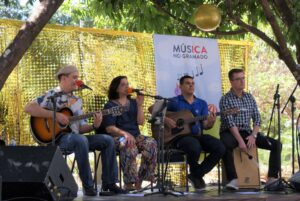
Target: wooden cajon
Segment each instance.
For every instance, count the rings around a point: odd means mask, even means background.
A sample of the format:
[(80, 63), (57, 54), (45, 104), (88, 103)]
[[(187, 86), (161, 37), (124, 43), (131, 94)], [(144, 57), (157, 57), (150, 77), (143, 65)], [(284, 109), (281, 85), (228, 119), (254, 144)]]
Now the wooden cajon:
[(238, 178), (238, 182), (239, 188), (259, 188), (260, 186), (260, 177), (258, 159), (257, 148), (253, 148), (249, 149), (248, 154), (242, 152), (239, 148), (235, 148), (233, 152), (234, 162)]
[[(241, 152), (239, 148), (235, 148), (233, 151), (233, 155), (235, 167), (238, 178), (238, 184), (239, 188), (244, 189), (258, 189), (260, 186), (260, 175), (259, 170), (258, 159), (257, 148), (255, 148), (249, 149), (248, 154)], [(224, 186), (230, 181), (227, 181), (226, 176), (226, 172), (222, 162), (222, 183)]]

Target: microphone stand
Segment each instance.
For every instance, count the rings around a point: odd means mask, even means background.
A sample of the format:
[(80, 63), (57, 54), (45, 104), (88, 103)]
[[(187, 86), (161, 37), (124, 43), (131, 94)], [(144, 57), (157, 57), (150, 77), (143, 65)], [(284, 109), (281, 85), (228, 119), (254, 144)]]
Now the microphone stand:
[(300, 162), (299, 147), (299, 138), (300, 132), (299, 134), (300, 129), (299, 131), (300, 127), (300, 113), (297, 118), (296, 133), (296, 146), (297, 154), (298, 168), (300, 168)]
[(58, 92), (56, 93), (55, 93), (51, 96), (48, 97), (48, 99), (50, 99), (53, 105), (53, 128), (51, 144), (53, 146), (55, 146), (56, 129), (56, 114), (57, 106), (56, 101), (58, 96), (59, 97), (64, 93), (62, 92)]
[[(280, 112), (280, 98), (279, 89), (279, 85), (278, 83), (274, 97), (274, 101), (271, 115), (269, 127), (267, 136), (269, 136), (270, 127), (272, 119), (273, 114), (274, 114), (275, 108), (276, 106), (277, 118), (277, 128), (278, 140), (280, 144), (281, 142), (281, 128), (280, 121), (281, 123)], [(281, 166), (282, 162), (281, 157), (281, 147), (279, 147), (280, 151), (278, 154), (279, 154), (279, 175), (278, 182), (273, 182), (280, 188), (285, 186), (289, 186), (288, 182), (283, 179), (282, 176)], [(266, 187), (265, 185), (265, 190), (270, 191), (272, 191), (272, 185), (271, 183), (269, 187)], [(287, 195), (287, 191), (285, 191), (283, 187), (282, 191), (283, 189)]]
[(168, 98), (164, 98), (161, 96), (157, 95), (153, 95), (142, 93), (139, 91), (135, 92), (138, 94), (136, 95), (139, 95), (153, 98), (157, 100), (163, 100), (161, 99), (165, 100), (168, 100)]
[[(166, 173), (164, 170), (164, 159), (164, 128), (165, 118), (168, 100), (170, 100), (168, 98), (164, 98), (160, 96), (155, 95), (155, 96), (138, 92), (136, 94), (140, 95), (154, 98), (158, 100), (163, 100), (163, 104), (162, 105), (157, 112), (155, 116), (150, 119), (151, 123), (159, 125), (159, 140), (157, 141), (158, 147), (158, 157), (157, 168), (158, 177), (156, 187), (159, 190), (156, 192), (148, 193), (143, 196), (158, 194), (178, 196), (180, 195), (167, 191), (166, 187), (165, 186), (165, 179)], [(182, 191), (180, 193), (183, 195)]]
[(285, 108), (286, 108), (289, 101), (291, 102), (291, 107), (292, 117), (292, 121), (291, 119), (292, 123), (292, 174), (294, 174), (295, 166), (294, 161), (295, 163), (295, 156), (294, 158), (295, 152), (295, 139), (294, 141), (295, 136), (294, 131), (295, 131), (294, 129), (295, 125), (294, 127), (294, 122), (295, 116), (294, 118), (295, 112), (295, 100), (296, 100), (294, 96), (293, 95), (295, 92), (297, 88), (298, 84), (297, 82), (296, 85), (293, 90), (286, 103), (284, 107), (281, 112), (282, 113), (284, 112)]
[[(279, 88), (279, 84), (277, 84), (276, 92), (275, 93), (273, 99), (274, 99), (273, 104), (273, 105), (270, 118), (269, 123), (268, 131), (267, 133), (267, 137), (269, 137), (270, 130), (271, 128), (272, 120), (274, 115), (275, 107), (276, 107), (276, 105), (278, 110), (278, 105), (277, 100), (279, 100), (280, 96), (279, 92), (278, 94)], [(280, 121), (279, 122), (280, 117), (279, 116), (278, 121), (279, 123)], [(278, 124), (278, 127), (280, 127), (280, 124)], [(280, 112), (279, 113), (280, 115)], [(274, 130), (275, 132), (275, 129)]]

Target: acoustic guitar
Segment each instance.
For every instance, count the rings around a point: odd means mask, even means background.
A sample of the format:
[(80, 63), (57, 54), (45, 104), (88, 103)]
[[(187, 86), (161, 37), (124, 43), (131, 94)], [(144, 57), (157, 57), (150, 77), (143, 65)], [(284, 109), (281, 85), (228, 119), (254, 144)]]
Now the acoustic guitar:
[[(39, 143), (39, 144), (43, 144), (46, 145), (51, 143), (52, 142), (53, 134), (53, 118), (47, 118), (35, 117), (31, 116), (30, 119), (30, 123), (31, 133), (35, 141)], [(89, 118), (93, 116), (96, 112), (89, 113), (82, 115), (77, 116), (73, 116), (73, 112), (68, 108), (63, 108), (56, 112), (64, 113), (63, 114), (69, 117), (69, 120), (70, 124), (76, 121)], [(128, 107), (126, 106), (118, 106), (102, 110), (101, 112), (103, 116), (106, 115), (120, 116), (123, 112), (128, 111)], [(71, 132), (71, 129), (69, 125), (62, 125), (57, 122), (56, 123), (55, 138), (55, 142), (63, 133), (67, 133)]]
[[(174, 112), (168, 112), (166, 113), (166, 117), (173, 119), (176, 123), (176, 127), (174, 128), (170, 128), (166, 123), (164, 126), (164, 143), (167, 144), (171, 143), (174, 140), (178, 138), (182, 137), (186, 135), (191, 135), (191, 125), (198, 121), (202, 122), (200, 121), (206, 120), (209, 115), (206, 115), (194, 117), (194, 115), (188, 110), (180, 110), (182, 111)], [(222, 112), (217, 112), (217, 116), (221, 115), (219, 114), (226, 115), (231, 115), (239, 113), (241, 110), (237, 108), (233, 108)], [(157, 140), (159, 140), (159, 127), (161, 126), (152, 123), (151, 128), (153, 137)]]

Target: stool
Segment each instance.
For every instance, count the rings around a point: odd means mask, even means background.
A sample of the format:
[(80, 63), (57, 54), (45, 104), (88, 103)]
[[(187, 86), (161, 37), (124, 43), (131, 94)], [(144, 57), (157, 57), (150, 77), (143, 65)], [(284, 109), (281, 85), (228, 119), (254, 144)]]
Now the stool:
[(170, 163), (180, 163), (184, 162), (185, 164), (185, 175), (186, 173), (185, 180), (186, 192), (189, 192), (188, 177), (188, 165), (186, 156), (185, 152), (178, 149), (171, 148), (167, 147), (165, 151), (166, 156), (166, 160), (164, 161), (166, 164), (164, 175), (166, 176), (167, 175), (168, 167)]
[[(97, 172), (100, 159), (101, 154), (100, 152), (97, 156), (97, 150), (90, 150), (90, 152), (93, 152), (94, 156), (94, 177), (93, 179), (94, 183), (94, 187), (96, 191), (97, 189)], [(62, 151), (64, 157), (67, 163), (68, 156), (72, 154), (73, 152), (66, 151)], [(74, 158), (71, 162), (71, 165), (72, 163), (70, 170), (72, 174), (73, 172), (75, 167), (75, 163), (76, 161), (75, 156)]]

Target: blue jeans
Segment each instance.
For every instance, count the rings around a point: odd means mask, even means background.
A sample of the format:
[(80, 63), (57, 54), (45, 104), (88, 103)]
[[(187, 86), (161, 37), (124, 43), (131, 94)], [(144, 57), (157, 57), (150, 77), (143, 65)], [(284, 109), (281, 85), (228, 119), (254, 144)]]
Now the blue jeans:
[(114, 140), (111, 136), (105, 134), (97, 135), (91, 135), (87, 136), (79, 134), (73, 133), (69, 133), (61, 136), (57, 143), (58, 146), (64, 151), (71, 152), (75, 152), (75, 157), (79, 171), (79, 175), (81, 179), (84, 188), (90, 188), (93, 186), (93, 182), (91, 170), (89, 160), (89, 150), (94, 151), (92, 150), (97, 150), (101, 151), (102, 171), (102, 185), (111, 184), (118, 182), (118, 168), (116, 158), (116, 154)]

